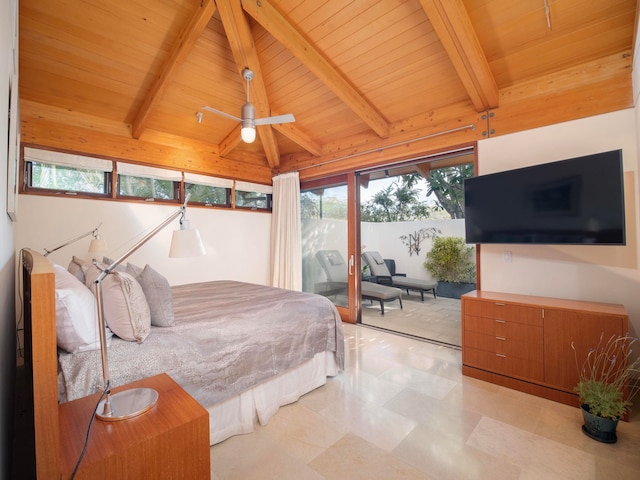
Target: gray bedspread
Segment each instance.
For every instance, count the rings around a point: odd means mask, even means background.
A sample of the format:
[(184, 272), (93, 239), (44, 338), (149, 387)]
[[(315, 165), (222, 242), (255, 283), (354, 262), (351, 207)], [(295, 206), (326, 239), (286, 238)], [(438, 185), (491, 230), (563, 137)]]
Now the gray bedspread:
[[(172, 287), (176, 324), (172, 327), (152, 327), (151, 333), (143, 343), (128, 342), (114, 337), (108, 351), (109, 368), (112, 387), (161, 373), (166, 372), (205, 407), (229, 398), (309, 360), (317, 353), (327, 351), (334, 352), (340, 369), (344, 367), (344, 349), (342, 323), (334, 305), (322, 296), (232, 281), (214, 281)], [(59, 383), (62, 401), (69, 401), (96, 392), (96, 386), (102, 385), (102, 370), (99, 351), (71, 354), (59, 352)]]

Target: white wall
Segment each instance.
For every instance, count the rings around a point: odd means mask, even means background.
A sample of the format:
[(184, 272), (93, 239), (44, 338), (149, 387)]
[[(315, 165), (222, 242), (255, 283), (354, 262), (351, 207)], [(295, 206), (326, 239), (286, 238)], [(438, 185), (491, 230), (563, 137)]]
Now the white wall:
[[(479, 175), (616, 149), (623, 149), (627, 246), (599, 246), (587, 245), (569, 246), (485, 245), (481, 246), (481, 287), (485, 290), (624, 304), (629, 314), (630, 322), (636, 334), (640, 333), (640, 276), (639, 257), (638, 158), (636, 115), (634, 108), (616, 112), (484, 140), (478, 142), (478, 159)], [(510, 263), (503, 258), (505, 250), (512, 253)]]
[(6, 214), (7, 195), (8, 117), (8, 100), (9, 78), (14, 69), (13, 56), (13, 38), (18, 26), (14, 22), (17, 5), (17, 0), (0, 1), (0, 133), (0, 194), (0, 339), (0, 478), (10, 478), (12, 460), (11, 456), (14, 394), (16, 350), (15, 337), (15, 284), (14, 267), (15, 263), (14, 246), (14, 226)]
[[(168, 254), (172, 231), (180, 227), (177, 219), (158, 233), (125, 261), (141, 266), (148, 264), (167, 277), (172, 285), (212, 280), (228, 279), (268, 285), (270, 281), (270, 214), (247, 211), (227, 210), (187, 207), (187, 215), (192, 227), (199, 230), (207, 253), (205, 257), (185, 258), (169, 258)], [(28, 247), (43, 253), (45, 248), (51, 249), (94, 228), (101, 222), (100, 232), (110, 248), (105, 254), (115, 260), (125, 253), (145, 234), (158, 225), (172, 213), (178, 210), (178, 206), (69, 198), (61, 198), (31, 195), (20, 195), (20, 215), (16, 230), (16, 246), (17, 250)], [(90, 236), (49, 255), (49, 260), (67, 267), (73, 254), (90, 260), (93, 256), (87, 252)]]

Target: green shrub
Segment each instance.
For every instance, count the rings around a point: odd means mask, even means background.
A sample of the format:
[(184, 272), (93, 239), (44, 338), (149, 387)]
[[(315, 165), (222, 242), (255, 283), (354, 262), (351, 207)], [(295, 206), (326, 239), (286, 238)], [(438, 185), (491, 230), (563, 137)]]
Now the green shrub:
[(426, 255), (426, 260), (423, 265), (433, 276), (436, 280), (457, 283), (475, 283), (476, 279), (476, 268), (473, 254), (475, 250), (474, 247), (466, 245), (463, 238), (457, 237), (434, 237), (431, 250)]

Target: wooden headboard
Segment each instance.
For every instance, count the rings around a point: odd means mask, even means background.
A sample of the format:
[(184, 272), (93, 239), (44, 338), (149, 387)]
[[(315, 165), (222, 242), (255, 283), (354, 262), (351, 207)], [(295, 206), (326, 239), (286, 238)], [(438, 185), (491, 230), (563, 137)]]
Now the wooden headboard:
[(25, 368), (28, 379), (29, 396), (33, 406), (34, 440), (36, 467), (36, 475), (38, 479), (61, 479), (60, 466), (61, 442), (59, 421), (57, 373), (56, 315), (55, 298), (55, 276), (52, 264), (41, 254), (28, 248), (21, 251), (23, 280), (22, 285), (24, 321)]

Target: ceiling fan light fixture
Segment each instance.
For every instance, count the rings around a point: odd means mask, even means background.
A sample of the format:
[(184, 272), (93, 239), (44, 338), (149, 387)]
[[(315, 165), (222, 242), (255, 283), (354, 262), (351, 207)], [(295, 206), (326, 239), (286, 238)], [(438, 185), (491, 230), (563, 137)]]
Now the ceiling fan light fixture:
[(268, 125), (295, 122), (294, 114), (288, 114), (265, 117), (256, 119), (255, 108), (250, 102), (249, 94), (250, 90), (250, 82), (254, 77), (254, 73), (250, 69), (245, 68), (242, 73), (243, 77), (246, 81), (246, 102), (241, 109), (241, 119), (235, 116), (205, 105), (201, 107), (204, 110), (209, 111), (232, 120), (241, 122), (241, 140), (246, 143), (251, 143), (255, 141), (256, 135), (256, 125)]
[(251, 143), (255, 140), (256, 136), (256, 131), (254, 127), (250, 126), (243, 126), (241, 130), (241, 138), (243, 142), (247, 143)]

